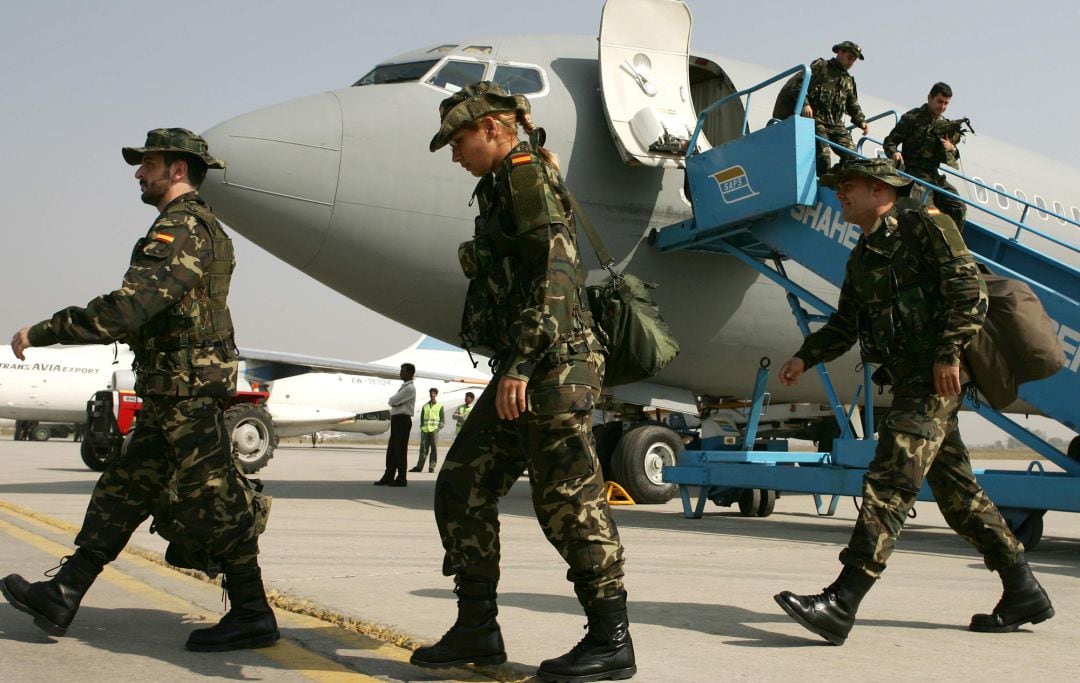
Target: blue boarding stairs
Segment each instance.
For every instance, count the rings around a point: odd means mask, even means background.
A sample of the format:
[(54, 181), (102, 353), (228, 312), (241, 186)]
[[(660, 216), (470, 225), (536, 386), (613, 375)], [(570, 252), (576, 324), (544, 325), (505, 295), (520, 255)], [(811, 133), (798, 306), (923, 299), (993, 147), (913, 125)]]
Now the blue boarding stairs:
[[(685, 160), (694, 218), (656, 230), (652, 243), (663, 252), (686, 250), (713, 252), (732, 256), (785, 289), (797, 325), (805, 336), (813, 323), (822, 323), (835, 308), (788, 277), (783, 263), (790, 259), (839, 288), (847, 259), (860, 234), (859, 227), (844, 222), (833, 190), (819, 186), (815, 172), (815, 133), (813, 120), (795, 115), (750, 133), (744, 113), (743, 136), (701, 153), (694, 152), (706, 116), (735, 97), (746, 97), (745, 112), (753, 92), (801, 71), (804, 76), (795, 111), (801, 110), (809, 78), (807, 66), (799, 66), (719, 100), (701, 111)], [(769, 360), (761, 359), (745, 432), (740, 439), (702, 438), (701, 450), (683, 450), (674, 466), (664, 468), (663, 481), (678, 484), (686, 517), (700, 518), (707, 500), (730, 505), (733, 491), (744, 514), (766, 515), (771, 512), (777, 491), (814, 494), (819, 514), (834, 514), (840, 496), (861, 496), (862, 478), (875, 450), (871, 367), (866, 367), (852, 406), (862, 397), (862, 438), (856, 438), (851, 423), (855, 411), (845, 412), (824, 364), (816, 367), (840, 432), (828, 452), (790, 452), (784, 442), (757, 441), (758, 418), (765, 402)], [(995, 272), (1027, 282), (1040, 298), (1067, 349), (1067, 366), (1050, 378), (1021, 386), (1020, 400), (1075, 431), (1080, 431), (1080, 269), (1046, 255), (1037, 247), (1051, 244), (1075, 256), (1080, 239), (1061, 240), (1025, 224), (1030, 208), (1080, 230), (1080, 223), (1008, 194), (1003, 196), (1026, 207), (1018, 221), (963, 199), (982, 221), (989, 215), (1016, 230), (1010, 237), (968, 219), (963, 235), (975, 258)], [(1062, 470), (1049, 472), (1040, 461), (1032, 461), (1026, 470), (975, 470), (978, 479), (1022, 541), (1032, 548), (1041, 536), (1043, 515), (1047, 510), (1080, 511), (1080, 437), (1074, 438), (1067, 455), (1004, 413), (970, 401), (966, 405)], [(943, 167), (961, 182), (970, 183), (991, 194), (1000, 191)], [(918, 499), (934, 500), (925, 484)]]

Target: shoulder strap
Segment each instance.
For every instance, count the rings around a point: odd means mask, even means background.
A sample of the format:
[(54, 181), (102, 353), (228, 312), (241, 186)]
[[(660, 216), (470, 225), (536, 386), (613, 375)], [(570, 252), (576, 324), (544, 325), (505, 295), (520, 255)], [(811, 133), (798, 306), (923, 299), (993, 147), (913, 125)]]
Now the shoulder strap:
[[(575, 221), (580, 223), (586, 234), (593, 248), (602, 267), (608, 270), (614, 278), (618, 276), (613, 267), (615, 261), (607, 250), (602, 240), (588, 218), (580, 204), (565, 183), (560, 183), (561, 189), (565, 194), (570, 204)], [(546, 134), (543, 128), (537, 128), (530, 134), (529, 143), (534, 153), (537, 153), (538, 147), (544, 143)]]
[[(924, 252), (922, 245), (918, 242), (910, 226), (906, 225), (906, 221), (901, 220), (898, 215), (897, 229), (906, 248), (914, 254), (918, 256), (920, 264), (929, 272), (931, 276), (937, 279), (939, 274), (934, 265), (923, 256)], [(923, 217), (921, 210), (916, 211), (921, 220)]]
[(606, 248), (602, 240), (591, 223), (575, 196), (564, 185), (564, 189), (572, 207), (575, 219), (579, 221), (587, 236), (595, 252), (602, 267), (608, 270), (613, 276), (617, 276), (613, 268), (614, 260)]

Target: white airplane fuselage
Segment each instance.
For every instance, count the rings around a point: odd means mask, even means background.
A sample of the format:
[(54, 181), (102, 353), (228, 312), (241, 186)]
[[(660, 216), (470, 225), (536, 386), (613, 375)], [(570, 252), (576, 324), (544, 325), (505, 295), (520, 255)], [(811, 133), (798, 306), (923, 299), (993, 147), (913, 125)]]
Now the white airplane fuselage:
[[(469, 203), (476, 179), (451, 162), (449, 149), (431, 155), (427, 145), (438, 124), (437, 106), (449, 90), (424, 82), (420, 80), (345, 88), (279, 104), (231, 119), (205, 132), (212, 150), (229, 164), (225, 174), (211, 173), (203, 190), (222, 219), (231, 227), (285, 261), (359, 303), (409, 327), (444, 340), (456, 341), (467, 282), (456, 261), (457, 244), (472, 237), (476, 208)], [(661, 254), (647, 243), (648, 232), (692, 217), (682, 193), (683, 170), (626, 166), (618, 155), (606, 119), (599, 87), (596, 37), (520, 37), (470, 39), (443, 51), (416, 51), (389, 62), (444, 58), (481, 61), (489, 74), (496, 64), (533, 65), (545, 75), (545, 91), (531, 98), (534, 120), (548, 132), (546, 146), (559, 155), (566, 183), (578, 198), (619, 264), (642, 279), (658, 283), (656, 298), (683, 351), (653, 382), (668, 389), (708, 396), (746, 397), (761, 357), (780, 364), (798, 348), (801, 339), (782, 289), (731, 257), (693, 252)], [(1080, 170), (977, 135), (961, 144), (965, 172), (1012, 191), (1020, 190), (1080, 220)], [(738, 90), (776, 75), (770, 69), (703, 55), (701, 60), (720, 67)], [(769, 386), (775, 402), (821, 401), (820, 384), (806, 380), (796, 387)], [(788, 274), (826, 301), (835, 301), (837, 290), (789, 261)], [(758, 130), (770, 117), (774, 89), (751, 100), (749, 129)], [(860, 100), (868, 115), (894, 108), (900, 113), (921, 103), (894, 104), (863, 95)], [(579, 251), (593, 281), (605, 275), (579, 230)], [(862, 375), (855, 372), (833, 372), (841, 398), (851, 396)], [(1075, 227), (1047, 218), (1044, 229), (1060, 238), (1075, 241)], [(1019, 217), (1019, 207), (999, 207), (1000, 198), (989, 195), (972, 199)], [(892, 119), (872, 123), (871, 137), (884, 138), (894, 123)], [(836, 363), (840, 369), (854, 369), (859, 361), (854, 351)], [(1077, 349), (1066, 341), (1067, 358), (1074, 369)], [(486, 53), (466, 46), (488, 46)]]
[(17, 360), (7, 345), (0, 349), (0, 418), (28, 421), (82, 423), (86, 422), (86, 403), (96, 391), (113, 388), (114, 374), (117, 370), (130, 372), (132, 355), (125, 346), (117, 347), (114, 360), (114, 346), (88, 345), (84, 346), (35, 348), (27, 351), (25, 361)]

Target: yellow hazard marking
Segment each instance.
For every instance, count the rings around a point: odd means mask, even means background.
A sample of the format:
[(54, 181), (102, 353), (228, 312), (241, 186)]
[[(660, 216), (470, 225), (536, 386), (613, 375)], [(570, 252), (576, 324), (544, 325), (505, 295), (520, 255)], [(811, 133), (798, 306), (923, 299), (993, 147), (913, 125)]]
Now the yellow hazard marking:
[[(319, 631), (351, 650), (363, 650), (367, 656), (406, 664), (413, 652), (402, 646), (412, 644), (412, 639), (384, 627), (360, 621), (317, 607), (308, 601), (270, 591), (268, 597), (280, 627), (285, 629)], [(312, 680), (323, 681), (384, 681), (355, 671), (289, 640), (283, 639), (272, 647), (252, 650)], [(191, 603), (159, 590), (109, 565), (102, 574), (101, 579), (159, 603), (169, 604), (171, 609), (201, 621), (215, 622), (221, 615), (212, 615)], [(198, 572), (173, 567), (165, 563), (159, 554), (130, 545), (121, 553), (125, 559), (166, 579), (217, 584)], [(0, 499), (0, 509), (25, 523), (50, 532), (61, 531), (74, 535), (79, 527)], [(72, 549), (0, 519), (0, 531), (58, 558), (71, 554)], [(458, 675), (445, 681), (491, 681), (495, 680), (478, 672), (449, 668)], [(516, 671), (499, 669), (499, 680), (522, 680)], [(328, 624), (337, 628), (327, 629)]]
[[(286, 640), (282, 640), (273, 646), (252, 651), (277, 662), (291, 670), (314, 681), (358, 681), (363, 682), (380, 680), (352, 670), (334, 661)], [(191, 603), (154, 587), (112, 566), (107, 566), (101, 575), (101, 579), (160, 608), (180, 613), (206, 623), (214, 623), (217, 618)], [(0, 519), (0, 531), (47, 554), (60, 558), (71, 553), (72, 549)], [(176, 578), (178, 574), (163, 568), (159, 568), (171, 578)]]

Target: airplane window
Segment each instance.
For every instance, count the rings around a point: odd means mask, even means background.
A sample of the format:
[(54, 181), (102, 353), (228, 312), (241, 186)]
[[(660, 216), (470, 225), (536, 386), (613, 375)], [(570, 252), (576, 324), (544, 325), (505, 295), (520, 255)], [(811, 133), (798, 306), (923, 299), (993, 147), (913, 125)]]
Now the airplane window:
[(352, 87), (376, 84), (397, 83), (417, 81), (435, 65), (438, 60), (426, 60), (415, 62), (396, 64), (386, 64), (378, 65), (367, 74), (354, 83)]
[(471, 45), (466, 47), (462, 50), (464, 54), (474, 55), (478, 54), (487, 55), (492, 53), (492, 46), (476, 45)]
[(996, 196), (997, 202), (1000, 208), (1004, 210), (1009, 208), (1010, 204), (1009, 196), (1005, 187), (1005, 186), (998, 182), (999, 183), (994, 183), (994, 188), (999, 192)]
[(434, 53), (446, 52), (450, 52), (458, 46), (454, 44), (444, 44), (427, 51), (429, 54)]
[(1071, 209), (1072, 217), (1074, 221), (1080, 222), (1080, 207), (1072, 206)]
[(1039, 209), (1037, 213), (1039, 217), (1045, 220), (1050, 216), (1045, 210), (1047, 206), (1045, 199), (1039, 195), (1034, 195), (1034, 202)]
[[(974, 184), (973, 187), (974, 193), (977, 201), (984, 204), (988, 203), (989, 199), (988, 191), (981, 184)], [(985, 184), (985, 181), (981, 178), (977, 176), (972, 176), (972, 180), (978, 183)]]
[(432, 84), (449, 90), (456, 91), (466, 86), (482, 80), (486, 66), (482, 63), (470, 61), (466, 62), (449, 60), (427, 81)]
[(511, 94), (528, 94), (540, 92), (544, 89), (544, 83), (541, 75), (537, 69), (526, 67), (499, 65), (496, 69), (493, 81), (500, 85)]
[(1059, 202), (1056, 199), (1053, 203), (1053, 211), (1057, 214), (1056, 219), (1061, 225), (1065, 225), (1068, 223), (1061, 217), (1065, 216), (1065, 210), (1064, 205)]

